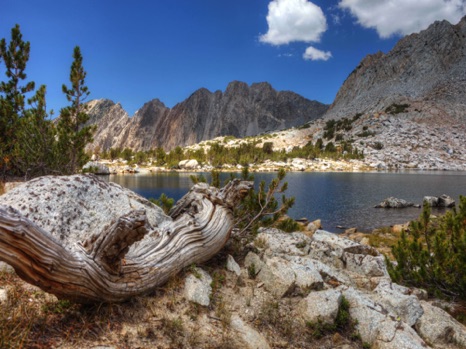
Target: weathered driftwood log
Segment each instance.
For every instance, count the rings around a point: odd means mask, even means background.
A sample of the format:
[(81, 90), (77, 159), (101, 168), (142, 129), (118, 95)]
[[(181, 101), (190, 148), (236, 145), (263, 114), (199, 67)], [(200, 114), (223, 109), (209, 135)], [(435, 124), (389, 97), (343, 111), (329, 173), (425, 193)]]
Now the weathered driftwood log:
[(18, 275), (25, 280), (58, 297), (84, 303), (93, 302), (117, 302), (126, 300), (134, 296), (148, 293), (190, 264), (206, 261), (216, 254), (228, 240), (233, 224), (232, 209), (251, 188), (253, 183), (235, 180), (220, 190), (202, 183), (194, 186), (177, 204), (167, 216), (156, 206), (134, 193), (115, 184), (102, 181), (93, 176), (76, 176), (66, 177), (43, 177), (29, 182), (0, 197), (0, 259), (13, 266)]

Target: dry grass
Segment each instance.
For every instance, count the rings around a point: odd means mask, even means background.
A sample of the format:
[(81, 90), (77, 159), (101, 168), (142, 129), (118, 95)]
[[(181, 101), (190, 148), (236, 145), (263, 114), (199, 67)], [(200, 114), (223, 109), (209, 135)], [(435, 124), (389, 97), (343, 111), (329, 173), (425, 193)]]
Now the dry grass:
[(14, 274), (2, 273), (0, 277), (0, 285), (7, 290), (8, 298), (6, 304), (1, 304), (0, 319), (0, 348), (50, 348), (62, 345), (73, 345), (80, 342), (93, 341), (100, 338), (104, 333), (118, 329), (120, 315), (115, 305), (98, 305), (90, 307), (75, 304), (65, 301), (61, 301), (33, 287), (26, 285)]
[(231, 312), (221, 293), (221, 289), (225, 281), (225, 271), (221, 268), (209, 267), (214, 280), (213, 285), (214, 291), (211, 306), (207, 308), (187, 302), (183, 295), (185, 271), (170, 279), (165, 286), (158, 288), (151, 296), (135, 298), (128, 302), (120, 304), (99, 304), (87, 306), (59, 300), (35, 287), (25, 283), (14, 273), (0, 272), (0, 288), (8, 291), (8, 301), (0, 304), (0, 349), (21, 348), (41, 349), (58, 347), (62, 349), (88, 348), (99, 345), (111, 345), (118, 349), (141, 348), (203, 348), (207, 349), (224, 348), (240, 348), (229, 328)]
[(5, 192), (5, 183), (2, 181), (0, 181), (0, 195), (4, 194)]
[(211, 306), (205, 307), (188, 302), (184, 297), (184, 280), (189, 268), (170, 279), (166, 285), (157, 289), (149, 296), (135, 298), (128, 302), (120, 304), (98, 304), (91, 306), (86, 306), (58, 300), (54, 297), (36, 288), (26, 284), (14, 274), (5, 272), (0, 274), (0, 288), (8, 290), (8, 302), (0, 305), (0, 348), (27, 348), (38, 349), (49, 348), (72, 349), (108, 345), (118, 349), (141, 348), (197, 348), (211, 349), (222, 348), (226, 349), (243, 348), (238, 335), (229, 325), (233, 313), (240, 314), (244, 321), (261, 333), (273, 348), (333, 348), (342, 344), (349, 344), (351, 348), (361, 348), (360, 343), (351, 340), (343, 333), (334, 332), (317, 339), (312, 333), (312, 329), (303, 322), (295, 312), (301, 297), (296, 297), (274, 300), (263, 287), (258, 287), (258, 280), (246, 278), (240, 282), (241, 278), (225, 270), (226, 257), (227, 253), (223, 252), (201, 267), (212, 276), (212, 287)]

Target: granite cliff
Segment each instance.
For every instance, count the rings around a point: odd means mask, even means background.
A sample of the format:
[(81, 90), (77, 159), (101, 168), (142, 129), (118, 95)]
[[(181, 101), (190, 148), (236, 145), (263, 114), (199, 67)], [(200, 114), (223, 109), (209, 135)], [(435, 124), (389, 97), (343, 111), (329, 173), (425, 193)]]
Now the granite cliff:
[(166, 107), (158, 98), (148, 102), (130, 118), (120, 105), (108, 100), (98, 100), (89, 102), (90, 123), (98, 125), (92, 146), (103, 150), (112, 147), (131, 148), (135, 150), (146, 150), (160, 146), (168, 150), (178, 146), (185, 146), (224, 135), (231, 135), (237, 137), (253, 136), (260, 133), (293, 127), (318, 118), (324, 114), (328, 106), (318, 102), (309, 100), (295, 93), (288, 91), (277, 91), (268, 83), (255, 83), (250, 86), (243, 82), (234, 81), (230, 83), (224, 92), (220, 91), (211, 92), (204, 88), (197, 90), (184, 101), (171, 108)]
[(385, 54), (381, 52), (366, 56), (344, 82), (333, 103), (326, 114), (326, 118), (336, 118), (352, 116), (357, 113), (372, 113), (382, 111), (394, 104), (409, 104), (412, 108), (406, 111), (414, 111), (423, 116), (447, 118), (465, 119), (466, 111), (465, 93), (466, 89), (466, 16), (458, 24), (453, 25), (446, 21), (438, 21), (434, 23), (425, 30), (402, 38), (391, 51)]

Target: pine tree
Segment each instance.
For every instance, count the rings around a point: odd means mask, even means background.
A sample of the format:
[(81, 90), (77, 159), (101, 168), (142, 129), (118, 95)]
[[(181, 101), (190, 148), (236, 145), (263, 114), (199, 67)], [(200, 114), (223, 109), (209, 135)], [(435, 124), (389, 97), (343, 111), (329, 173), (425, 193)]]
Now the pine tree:
[(19, 125), (19, 120), (24, 116), (25, 108), (25, 94), (34, 89), (34, 82), (28, 82), (21, 86), (21, 81), (26, 79), (26, 65), (29, 59), (30, 49), (30, 43), (22, 41), (22, 35), (18, 24), (11, 31), (11, 40), (8, 46), (5, 39), (0, 39), (0, 61), (3, 60), (6, 70), (5, 74), (8, 79), (6, 82), (0, 81), (0, 170), (3, 178), (6, 176), (7, 172), (16, 170), (14, 161), (13, 152), (16, 144), (18, 143), (17, 132)]
[(62, 90), (71, 105), (65, 108), (61, 109), (58, 124), (58, 132), (59, 150), (61, 154), (61, 169), (64, 174), (70, 174), (77, 173), (88, 160), (85, 150), (86, 145), (92, 141), (94, 127), (86, 125), (89, 119), (86, 109), (85, 101), (89, 94), (88, 88), (85, 84), (86, 73), (82, 64), (83, 58), (81, 54), (80, 47), (75, 46), (73, 56), (74, 60), (71, 67), (70, 77), (71, 87), (69, 88), (65, 85), (62, 86)]
[(15, 145), (14, 154), (15, 162), (18, 168), (25, 177), (28, 178), (57, 173), (59, 173), (57, 166), (59, 157), (57, 153), (56, 138), (56, 129), (53, 123), (49, 118), (46, 108), (46, 86), (42, 85), (28, 102), (32, 107), (24, 112), (24, 116), (20, 121), (16, 134), (18, 141)]

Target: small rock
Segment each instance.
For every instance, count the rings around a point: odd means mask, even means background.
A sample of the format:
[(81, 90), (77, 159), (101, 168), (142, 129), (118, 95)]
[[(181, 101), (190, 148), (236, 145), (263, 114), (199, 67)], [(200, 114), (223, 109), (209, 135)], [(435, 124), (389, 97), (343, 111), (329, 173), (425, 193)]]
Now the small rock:
[(405, 224), (395, 224), (391, 229), (394, 234), (402, 234), (400, 233), (404, 230), (406, 231), (408, 229), (409, 225), (409, 223)]
[(8, 302), (8, 294), (7, 290), (6, 290), (2, 288), (0, 288), (0, 304), (4, 304)]
[(188, 275), (185, 280), (185, 288), (184, 290), (185, 298), (190, 301), (204, 306), (209, 306), (210, 302), (210, 298), (212, 291), (211, 283), (212, 279), (208, 273), (203, 270), (199, 268), (195, 268), (194, 272)]
[[(247, 276), (251, 277), (255, 277), (261, 270), (264, 264), (258, 255), (252, 252), (250, 252), (246, 255), (244, 263), (245, 268), (247, 268)], [(253, 271), (255, 275), (250, 275)]]
[(12, 267), (8, 264), (4, 262), (1, 262), (0, 260), (0, 272), (13, 273), (14, 271), (13, 267)]
[(110, 174), (110, 171), (108, 167), (107, 166), (96, 161), (90, 161), (83, 166), (83, 170), (87, 170), (91, 173), (99, 175), (106, 175)]
[(290, 265), (291, 263), (278, 257), (266, 258), (264, 265), (257, 276), (260, 281), (264, 283), (265, 288), (276, 297), (279, 298), (283, 297), (294, 289), (296, 277), (294, 272)]
[(269, 345), (265, 339), (260, 333), (250, 326), (243, 321), (237, 314), (233, 314), (231, 318), (231, 322), (230, 324), (233, 329), (238, 333), (242, 340), (244, 344), (244, 348), (253, 349), (270, 349)]
[(314, 323), (320, 320), (324, 323), (332, 323), (335, 321), (342, 299), (342, 295), (340, 291), (332, 289), (322, 291), (312, 292), (302, 301), (302, 314), (305, 320)]
[(228, 255), (227, 260), (227, 266), (226, 264), (227, 270), (234, 272), (238, 277), (241, 273), (241, 271), (240, 267), (235, 260), (231, 255)]

